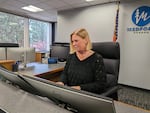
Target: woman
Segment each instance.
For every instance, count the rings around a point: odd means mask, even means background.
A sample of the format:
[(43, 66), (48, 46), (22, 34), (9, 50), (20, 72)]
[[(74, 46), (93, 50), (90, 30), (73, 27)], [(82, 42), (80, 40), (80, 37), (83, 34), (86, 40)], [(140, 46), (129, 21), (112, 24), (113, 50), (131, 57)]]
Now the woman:
[(57, 82), (58, 84), (67, 85), (71, 87), (79, 90), (83, 90), (95, 93), (102, 93), (105, 88), (106, 79), (106, 75), (104, 66), (103, 59), (101, 55), (91, 50), (92, 48), (91, 42), (89, 38), (88, 32), (84, 29), (80, 29), (75, 31), (71, 34), (70, 49), (70, 53), (71, 53), (68, 58), (63, 72), (61, 76), (61, 82)]

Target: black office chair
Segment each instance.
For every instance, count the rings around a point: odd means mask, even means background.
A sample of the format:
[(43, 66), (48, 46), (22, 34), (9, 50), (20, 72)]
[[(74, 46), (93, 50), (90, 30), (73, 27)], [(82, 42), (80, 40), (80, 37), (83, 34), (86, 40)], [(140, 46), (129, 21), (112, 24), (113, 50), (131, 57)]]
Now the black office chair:
[(98, 43), (93, 43), (93, 50), (98, 53), (102, 55), (104, 62), (105, 67), (107, 76), (107, 83), (106, 90), (101, 95), (109, 97), (116, 99), (117, 97), (117, 91), (118, 87), (117, 84), (119, 71), (120, 59), (120, 47), (118, 42), (96, 42)]

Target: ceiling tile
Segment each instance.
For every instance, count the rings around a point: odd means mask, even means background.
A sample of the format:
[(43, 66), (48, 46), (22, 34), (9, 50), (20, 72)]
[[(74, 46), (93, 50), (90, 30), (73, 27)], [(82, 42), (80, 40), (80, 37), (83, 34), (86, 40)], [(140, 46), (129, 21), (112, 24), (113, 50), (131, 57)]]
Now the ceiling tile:
[(71, 7), (74, 8), (78, 8), (82, 7), (89, 6), (89, 3), (85, 2), (80, 4), (75, 4)]
[(87, 2), (84, 0), (61, 0), (68, 4), (77, 4)]
[(27, 4), (20, 2), (19, 2), (15, 0), (11, 1), (13, 2), (7, 1), (4, 3), (7, 5), (11, 5), (9, 6), (16, 8), (20, 8), (18, 10), (22, 8), (21, 7), (25, 6)]
[[(67, 10), (75, 8), (83, 7), (91, 5), (93, 5), (102, 3), (106, 2), (115, 1), (117, 0), (96, 0), (92, 2), (87, 2), (84, 0), (0, 0), (0, 7), (1, 11), (7, 10), (5, 11), (10, 12), (15, 12), (15, 14), (23, 15), (36, 18), (37, 17), (44, 20), (51, 21), (51, 19), (56, 21), (57, 15), (57, 11)], [(42, 11), (44, 12), (34, 13), (21, 9), (21, 7), (26, 6), (28, 5), (33, 5), (40, 8), (44, 9), (44, 11)]]
[(58, 8), (64, 6), (66, 6), (66, 3), (62, 1), (58, 0), (52, 0), (45, 2), (45, 3), (53, 7), (54, 8)]
[(35, 4), (41, 2), (38, 0), (18, 0), (16, 1), (28, 4), (32, 4), (30, 5)]
[(7, 0), (0, 0), (0, 4), (6, 1)]

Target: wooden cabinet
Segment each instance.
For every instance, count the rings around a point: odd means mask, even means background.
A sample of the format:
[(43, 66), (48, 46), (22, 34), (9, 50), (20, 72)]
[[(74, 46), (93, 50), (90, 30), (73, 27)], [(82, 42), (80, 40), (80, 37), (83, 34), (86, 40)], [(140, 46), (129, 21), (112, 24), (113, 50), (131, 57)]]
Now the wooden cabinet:
[(36, 62), (41, 62), (42, 61), (41, 57), (41, 53), (36, 53)]
[(40, 52), (36, 52), (36, 62), (42, 62), (42, 58), (45, 58), (45, 54), (47, 53)]

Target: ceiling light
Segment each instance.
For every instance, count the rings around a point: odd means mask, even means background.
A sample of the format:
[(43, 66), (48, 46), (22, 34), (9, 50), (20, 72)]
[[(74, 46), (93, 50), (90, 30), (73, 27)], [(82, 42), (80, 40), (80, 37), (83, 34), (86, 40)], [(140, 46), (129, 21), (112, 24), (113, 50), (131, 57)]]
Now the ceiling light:
[(93, 0), (85, 0), (88, 2), (95, 1)]
[(41, 9), (32, 5), (30, 5), (28, 6), (22, 7), (22, 9), (32, 12), (36, 12), (43, 11), (43, 9)]

